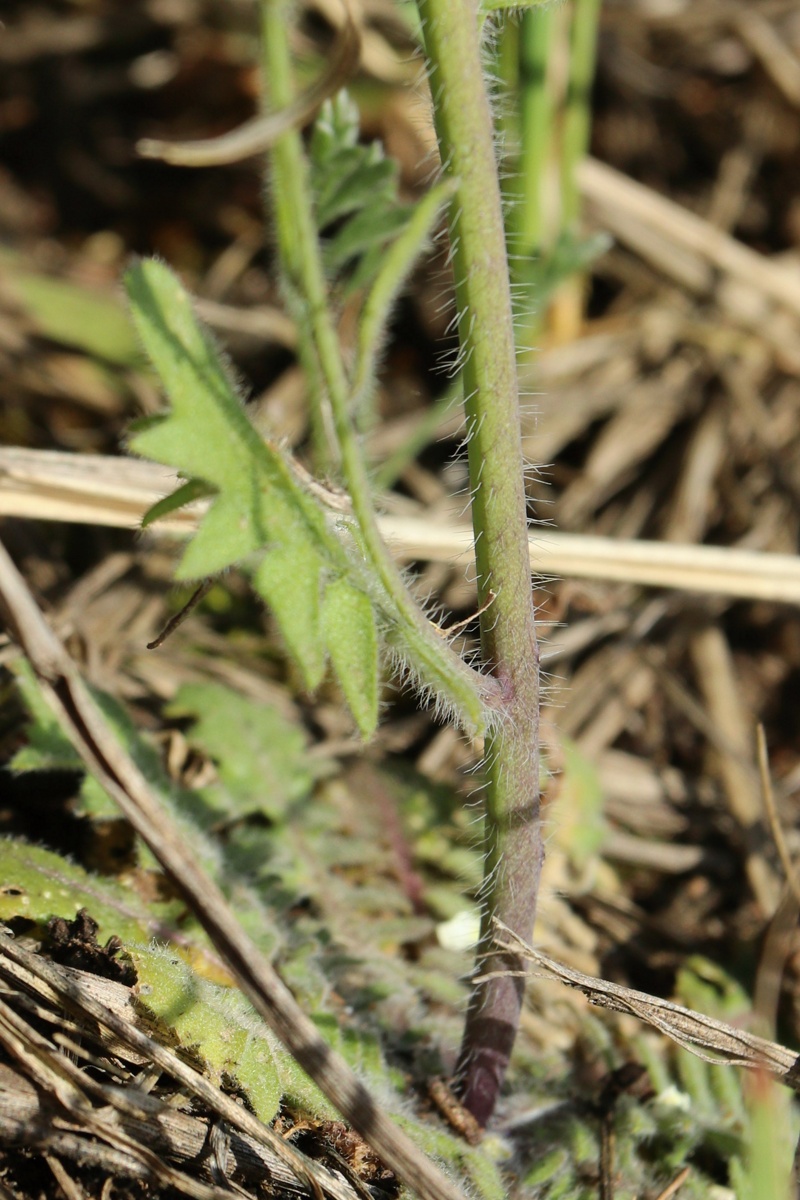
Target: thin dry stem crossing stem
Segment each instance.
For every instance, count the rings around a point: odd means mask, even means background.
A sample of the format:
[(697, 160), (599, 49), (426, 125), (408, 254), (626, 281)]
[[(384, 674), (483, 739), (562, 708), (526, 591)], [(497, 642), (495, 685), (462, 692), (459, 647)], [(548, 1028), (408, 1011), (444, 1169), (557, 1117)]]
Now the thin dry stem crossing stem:
[[(572, 534), (543, 529), (529, 535), (531, 570), (550, 576), (592, 579), (800, 605), (800, 560), (794, 555), (724, 546), (683, 544)], [(175, 476), (156, 464), (125, 458), (0, 446), (0, 515), (136, 529), (147, 509), (175, 485)], [(454, 566), (470, 563), (474, 536), (470, 527), (443, 520), (381, 515), (377, 525), (392, 554), (400, 560), (445, 562)], [(201, 503), (177, 511), (149, 526), (147, 537), (190, 536), (204, 510)], [(345, 495), (324, 488), (292, 461), (296, 478), (333, 513), (352, 511)]]

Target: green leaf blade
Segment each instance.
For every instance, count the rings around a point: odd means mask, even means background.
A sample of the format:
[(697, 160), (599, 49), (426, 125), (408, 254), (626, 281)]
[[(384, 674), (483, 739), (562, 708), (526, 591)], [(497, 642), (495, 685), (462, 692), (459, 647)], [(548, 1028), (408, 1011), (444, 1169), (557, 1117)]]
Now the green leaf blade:
[(378, 718), (378, 640), (372, 604), (364, 593), (342, 578), (329, 585), (325, 593), (322, 609), (322, 625), (326, 644), (338, 679), (348, 705), (363, 737), (368, 738), (374, 733)]
[(320, 604), (320, 590), (321, 562), (315, 546), (296, 537), (291, 543), (276, 546), (265, 553), (253, 575), (255, 586), (274, 614), (287, 647), (300, 670), (306, 687), (313, 692), (321, 683), (325, 668), (325, 648), (322, 634)]
[(292, 721), (278, 708), (265, 704), (259, 704), (223, 685), (213, 682), (183, 684), (167, 710), (170, 717), (191, 715), (195, 718), (189, 737), (191, 744), (199, 747), (215, 761), (220, 779), (226, 790), (230, 813), (238, 816), (255, 810), (266, 812), (274, 821), (284, 814), (292, 802), (309, 794), (315, 778), (308, 755), (307, 737), (299, 721)]
[(134, 321), (145, 348), (159, 375), (173, 407), (169, 414), (134, 436), (132, 445), (137, 452), (177, 468), (188, 476), (196, 476), (222, 487), (258, 453), (259, 437), (244, 413), (210, 338), (204, 333), (194, 315), (189, 297), (175, 275), (162, 263), (150, 259), (137, 264), (126, 274), (126, 285), (134, 316)]
[(198, 499), (206, 498), (215, 494), (215, 488), (198, 480), (190, 480), (162, 499), (151, 505), (142, 518), (142, 528), (146, 528), (156, 521), (165, 517)]

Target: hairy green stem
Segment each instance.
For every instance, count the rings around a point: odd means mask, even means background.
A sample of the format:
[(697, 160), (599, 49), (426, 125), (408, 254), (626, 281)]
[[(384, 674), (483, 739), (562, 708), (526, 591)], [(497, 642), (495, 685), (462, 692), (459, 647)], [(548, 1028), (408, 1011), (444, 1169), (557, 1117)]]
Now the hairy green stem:
[[(419, 0), (427, 53), (436, 127), (444, 169), (459, 181), (451, 210), (451, 233), (468, 434), (468, 453), (480, 605), (496, 597), (481, 618), (482, 653), (504, 692), (506, 712), (486, 738), (484, 906), (479, 956), (491, 946), (491, 918), (497, 916), (523, 938), (531, 938), (542, 858), (539, 812), (538, 751), (539, 664), (530, 573), (514, 333), (500, 190), (494, 153), (492, 118), (482, 75), (476, 11), (470, 0)], [(518, 1028), (523, 981), (507, 976), (479, 985), (471, 997), (460, 1060), (460, 1084), (463, 1102), (482, 1124), (491, 1116)], [(522, 970), (523, 964), (509, 955), (508, 967)]]
[[(486, 722), (486, 710), (495, 704), (498, 690), (493, 680), (472, 669), (440, 638), (413, 599), (378, 530), (372, 499), (372, 492), (361, 447), (350, 417), (352, 391), (343, 360), (328, 294), (313, 211), (306, 159), (299, 133), (290, 130), (277, 141), (272, 152), (272, 198), (279, 251), (285, 275), (294, 294), (298, 321), (307, 327), (319, 374), (327, 392), (342, 472), (358, 527), (359, 541), (371, 574), (380, 582), (388, 617), (394, 626), (391, 641), (399, 640), (406, 649), (405, 655), (423, 684), (454, 708), (460, 719), (473, 729), (482, 729)], [(291, 11), (279, 0), (262, 0), (264, 64), (272, 107), (281, 108), (292, 104), (293, 90), (288, 34)]]

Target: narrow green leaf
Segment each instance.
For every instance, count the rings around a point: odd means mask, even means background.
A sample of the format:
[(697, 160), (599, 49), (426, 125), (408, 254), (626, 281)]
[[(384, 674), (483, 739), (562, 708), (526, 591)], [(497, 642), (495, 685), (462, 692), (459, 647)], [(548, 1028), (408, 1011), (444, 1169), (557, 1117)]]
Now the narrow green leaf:
[(117, 296), (78, 284), (25, 269), (22, 257), (5, 249), (0, 252), (4, 283), (13, 297), (19, 302), (42, 335), (56, 342), (82, 350), (93, 357), (118, 366), (140, 366), (142, 358), (131, 320)]
[(294, 538), (292, 542), (277, 546), (265, 553), (252, 575), (256, 589), (272, 610), (289, 651), (302, 673), (305, 686), (311, 691), (318, 687), (324, 674), (325, 652), (320, 621), (320, 559), (312, 544)]
[(325, 592), (322, 609), (322, 625), (326, 644), (346, 700), (362, 735), (367, 738), (375, 731), (378, 717), (378, 642), (372, 605), (368, 597), (342, 577), (328, 586)]
[(342, 267), (358, 255), (362, 254), (373, 246), (385, 244), (407, 224), (412, 210), (411, 206), (396, 205), (389, 209), (362, 209), (349, 218), (344, 225), (325, 245), (323, 254), (326, 264), (331, 270)]
[(146, 528), (152, 523), (164, 517), (198, 499), (205, 498), (214, 494), (215, 490), (212, 486), (204, 483), (200, 480), (191, 480), (178, 488), (174, 492), (153, 504), (146, 512), (142, 518), (142, 528)]
[(382, 337), (394, 300), (428, 239), (443, 206), (454, 195), (456, 180), (446, 179), (430, 190), (415, 206), (407, 225), (382, 257), (375, 279), (363, 307), (358, 336), (358, 357), (354, 378), (357, 405), (365, 388), (370, 386), (377, 358), (382, 348)]

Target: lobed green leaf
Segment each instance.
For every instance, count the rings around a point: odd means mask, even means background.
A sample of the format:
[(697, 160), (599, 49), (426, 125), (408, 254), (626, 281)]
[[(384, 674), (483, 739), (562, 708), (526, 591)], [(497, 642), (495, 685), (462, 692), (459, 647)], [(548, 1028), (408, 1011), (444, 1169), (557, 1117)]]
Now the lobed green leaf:
[[(255, 587), (272, 610), (289, 651), (310, 691), (321, 683), (328, 651), (359, 728), (368, 735), (377, 722), (377, 637), (371, 603), (366, 595), (342, 581), (351, 566), (341, 543), (328, 528), (323, 512), (298, 484), (279, 452), (262, 440), (247, 418), (216, 350), (194, 316), (189, 298), (176, 277), (161, 262), (139, 262), (126, 277), (136, 326), (171, 400), (171, 410), (133, 433), (133, 449), (178, 469), (190, 480), (148, 513), (151, 520), (204, 493), (213, 495), (209, 510), (185, 551), (176, 575), (182, 580), (211, 575), (236, 562), (248, 559)], [(334, 627), (342, 620), (346, 631), (347, 649)], [(324, 581), (332, 575), (339, 581), (326, 589)], [(322, 604), (328, 614), (325, 630), (322, 624)]]
[(320, 552), (340, 557), (336, 540), (327, 530), (323, 514), (297, 484), (279, 453), (262, 440), (248, 419), (214, 345), (195, 318), (187, 293), (165, 265), (153, 260), (138, 263), (125, 277), (137, 329), (171, 401), (171, 410), (132, 437), (133, 450), (175, 468), (189, 478), (202, 480), (216, 488), (218, 495), (185, 554), (178, 573), (182, 579), (211, 574), (269, 544), (290, 542), (299, 524), (318, 543)]

